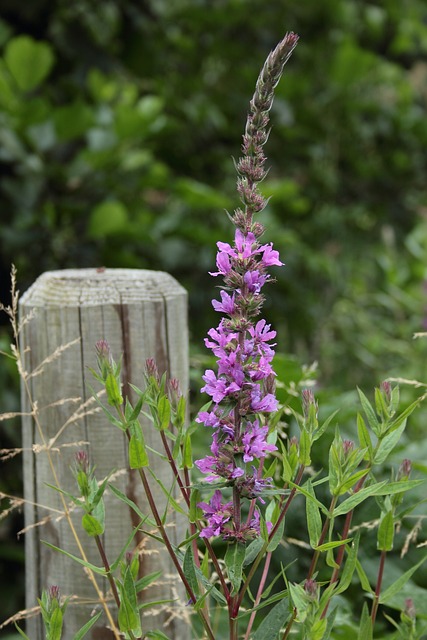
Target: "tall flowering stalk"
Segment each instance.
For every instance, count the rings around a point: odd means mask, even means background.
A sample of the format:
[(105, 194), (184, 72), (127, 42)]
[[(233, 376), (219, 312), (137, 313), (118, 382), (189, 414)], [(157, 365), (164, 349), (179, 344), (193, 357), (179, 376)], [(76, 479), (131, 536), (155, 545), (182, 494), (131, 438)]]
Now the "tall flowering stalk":
[(225, 539), (244, 543), (260, 534), (260, 514), (253, 505), (245, 521), (242, 517), (242, 498), (252, 500), (259, 499), (271, 483), (271, 479), (263, 477), (263, 461), (266, 455), (276, 449), (276, 445), (268, 441), (269, 429), (268, 415), (277, 410), (274, 379), (275, 375), (272, 365), (276, 333), (265, 320), (258, 318), (264, 301), (263, 286), (272, 279), (268, 269), (272, 266), (283, 266), (278, 253), (271, 243), (262, 244), (260, 239), (264, 232), (263, 224), (254, 220), (254, 214), (261, 212), (268, 203), (257, 186), (266, 177), (264, 147), (269, 135), (269, 114), (273, 101), (275, 88), (280, 79), (285, 65), (297, 43), (299, 37), (292, 32), (287, 34), (268, 57), (257, 80), (255, 92), (251, 101), (242, 146), (242, 156), (236, 164), (238, 174), (237, 187), (243, 206), (235, 210), (232, 220), (236, 228), (233, 246), (223, 242), (217, 242), (218, 251), (216, 259), (217, 271), (210, 273), (215, 277), (222, 277), (224, 283), (220, 292), (220, 300), (213, 300), (213, 308), (223, 315), (218, 326), (209, 331), (205, 343), (217, 358), (217, 372), (208, 369), (203, 376), (205, 384), (201, 390), (211, 396), (213, 403), (209, 410), (200, 412), (197, 421), (213, 429), (211, 454), (195, 462), (208, 482), (223, 483), (233, 488), (233, 501), (223, 502), (220, 491), (216, 490), (210, 502), (199, 503), (208, 524), (201, 532), (201, 538), (220, 535)]

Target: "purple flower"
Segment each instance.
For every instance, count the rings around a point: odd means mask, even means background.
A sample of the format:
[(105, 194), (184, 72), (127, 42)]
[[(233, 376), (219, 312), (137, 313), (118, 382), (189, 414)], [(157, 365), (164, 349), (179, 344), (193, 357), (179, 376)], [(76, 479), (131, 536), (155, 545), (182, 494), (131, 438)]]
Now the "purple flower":
[(267, 413), (277, 411), (278, 406), (278, 402), (274, 395), (268, 392), (265, 396), (261, 397), (261, 390), (259, 386), (257, 386), (252, 390), (251, 397), (251, 407), (252, 411), (256, 413), (263, 412)]
[(247, 287), (248, 291), (252, 293), (258, 294), (265, 283), (269, 278), (269, 276), (261, 274), (258, 270), (253, 271), (247, 271), (244, 275), (244, 279), (243, 277), (244, 282)]
[(261, 246), (261, 250), (263, 253), (262, 259), (262, 263), (265, 267), (270, 266), (276, 265), (277, 266), (282, 266), (283, 264), (279, 259), (279, 254), (277, 250), (272, 250), (272, 243)]
[(227, 396), (232, 394), (240, 390), (240, 387), (235, 382), (227, 383), (227, 381), (222, 378), (217, 378), (213, 370), (206, 370), (203, 379), (207, 384), (200, 390), (212, 396), (214, 402), (219, 403)]
[(223, 504), (221, 501), (221, 492), (216, 489), (209, 503), (201, 502), (196, 505), (203, 510), (205, 518), (207, 519), (208, 525), (200, 532), (200, 537), (210, 537), (220, 535), (224, 529), (224, 525), (229, 522), (233, 514), (233, 502), (228, 502)]
[(236, 309), (235, 304), (235, 293), (231, 296), (221, 289), (220, 294), (221, 298), (221, 302), (214, 300), (212, 301), (212, 305), (216, 311), (222, 312), (228, 315), (233, 315)]
[(230, 481), (243, 476), (245, 472), (241, 467), (234, 465), (233, 461), (226, 458), (224, 459), (219, 456), (206, 456), (203, 458), (195, 461), (196, 465), (203, 474), (210, 474), (204, 479), (208, 482), (215, 482), (221, 479), (228, 481)]
[(231, 270), (231, 265), (229, 255), (225, 252), (218, 252), (216, 262), (218, 268), (218, 272), (209, 272), (210, 275), (214, 276), (223, 275), (227, 275)]
[(245, 432), (242, 438), (243, 448), (244, 452), (243, 459), (245, 463), (251, 461), (255, 458), (261, 458), (265, 457), (267, 453), (278, 449), (275, 445), (267, 443), (266, 439), (268, 435), (268, 426), (260, 427), (257, 419), (252, 423), (248, 423), (246, 426)]

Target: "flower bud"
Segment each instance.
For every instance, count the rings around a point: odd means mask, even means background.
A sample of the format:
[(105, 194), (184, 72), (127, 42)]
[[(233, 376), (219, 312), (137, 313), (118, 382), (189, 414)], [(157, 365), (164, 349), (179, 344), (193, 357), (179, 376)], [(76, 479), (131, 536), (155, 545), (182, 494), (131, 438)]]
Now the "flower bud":
[(409, 618), (414, 619), (416, 618), (416, 609), (413, 601), (412, 598), (407, 598), (406, 600), (405, 598), (405, 603), (404, 614), (406, 614)]
[(111, 371), (112, 365), (112, 359), (111, 352), (109, 344), (106, 340), (100, 340), (95, 343), (95, 348), (97, 356), (98, 367), (101, 378), (105, 381), (108, 375)]
[(344, 459), (347, 459), (348, 455), (350, 454), (354, 447), (354, 442), (350, 440), (344, 440), (342, 443), (342, 447), (343, 451)]
[(305, 581), (304, 588), (307, 595), (308, 595), (311, 600), (315, 600), (317, 599), (318, 589), (318, 585), (315, 579), (308, 579)]
[(87, 474), (89, 467), (89, 460), (87, 452), (83, 450), (80, 450), (76, 452), (75, 457), (75, 461), (77, 469), (82, 471)]
[(154, 359), (155, 358), (148, 358), (145, 363), (147, 376), (151, 378), (152, 377), (158, 384), (160, 381), (159, 373), (158, 371), (156, 363)]
[(304, 419), (308, 419), (310, 412), (310, 407), (313, 406), (315, 407), (315, 413), (317, 418), (318, 406), (314, 396), (312, 389), (303, 389), (302, 394), (302, 404)]
[(403, 480), (409, 478), (412, 468), (412, 464), (410, 460), (408, 459), (404, 459), (401, 464), (398, 470), (397, 475), (397, 480)]
[(391, 386), (390, 382), (386, 381), (382, 381), (380, 384), (380, 389), (388, 405), (391, 401)]

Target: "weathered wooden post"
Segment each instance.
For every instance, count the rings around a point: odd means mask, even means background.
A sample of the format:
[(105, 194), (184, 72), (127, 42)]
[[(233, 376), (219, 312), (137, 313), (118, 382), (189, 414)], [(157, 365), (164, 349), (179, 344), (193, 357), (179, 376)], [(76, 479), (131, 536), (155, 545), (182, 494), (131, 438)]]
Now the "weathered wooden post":
[[(102, 338), (108, 341), (116, 362), (123, 353), (122, 379), (143, 387), (143, 370), (147, 358), (155, 357), (159, 370), (179, 379), (184, 393), (188, 385), (187, 292), (168, 274), (156, 271), (119, 269), (83, 269), (47, 272), (43, 274), (22, 297), (20, 303), (20, 319), (34, 310), (34, 318), (24, 326), (21, 335), (25, 373), (22, 388), (25, 511), (26, 533), (26, 587), (27, 607), (34, 607), (42, 590), (52, 585), (59, 585), (62, 594), (75, 595), (67, 609), (64, 638), (68, 640), (88, 620), (93, 609), (100, 609), (99, 594), (82, 566), (41, 544), (43, 539), (81, 558), (81, 551), (66, 517), (60, 494), (47, 486), (57, 484), (68, 492), (77, 493), (77, 488), (69, 467), (77, 449), (87, 449), (91, 462), (96, 465), (96, 476), (99, 481), (114, 468), (119, 471), (115, 480), (116, 486), (139, 504), (141, 511), (149, 515), (147, 501), (134, 473), (127, 471), (127, 449), (124, 434), (112, 426), (94, 404), (80, 408), (92, 396), (88, 384), (95, 384), (87, 367), (96, 368), (95, 343)], [(143, 550), (142, 565), (144, 574), (163, 569), (159, 584), (147, 590), (147, 600), (170, 599), (169, 610), (152, 609), (143, 620), (145, 630), (160, 628), (166, 623), (165, 631), (172, 639), (181, 640), (186, 637), (181, 616), (185, 601), (168, 558), (161, 547), (138, 535), (135, 540)], [(106, 524), (104, 543), (109, 558), (114, 561), (138, 520), (130, 508), (109, 493), (106, 497)], [(93, 543), (81, 529), (81, 513), (73, 509), (71, 519), (81, 540), (88, 560), (99, 567), (101, 562)], [(165, 486), (170, 487), (173, 481), (169, 466), (153, 454), (150, 460)], [(98, 626), (92, 629), (88, 637), (105, 640), (113, 636), (103, 615)], [(162, 450), (158, 433), (146, 422), (144, 430), (147, 444), (158, 451)], [(34, 640), (43, 640), (40, 617), (28, 621), (28, 635)], [(184, 538), (183, 523), (175, 519), (175, 526), (167, 528), (173, 542)], [(160, 488), (152, 483), (160, 513), (167, 500)], [(98, 576), (96, 581), (102, 594), (108, 594), (108, 583)], [(115, 608), (110, 599), (109, 606), (114, 617)], [(60, 353), (62, 345), (70, 345)]]

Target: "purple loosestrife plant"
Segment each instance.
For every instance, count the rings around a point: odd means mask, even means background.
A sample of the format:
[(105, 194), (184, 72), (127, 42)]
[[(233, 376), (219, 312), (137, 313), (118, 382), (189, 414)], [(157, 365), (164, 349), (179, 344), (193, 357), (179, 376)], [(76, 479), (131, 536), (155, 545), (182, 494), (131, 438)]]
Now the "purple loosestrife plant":
[(259, 77), (251, 103), (242, 145), (243, 155), (236, 164), (238, 174), (237, 189), (244, 207), (235, 210), (232, 220), (236, 228), (233, 245), (223, 242), (217, 242), (216, 271), (210, 275), (224, 279), (219, 300), (213, 300), (213, 308), (222, 314), (218, 327), (210, 330), (204, 344), (217, 356), (217, 371), (207, 370), (203, 377), (205, 384), (201, 390), (211, 396), (213, 403), (209, 410), (200, 413), (197, 421), (213, 429), (211, 453), (195, 463), (208, 482), (222, 482), (233, 488), (233, 502), (223, 502), (217, 489), (210, 503), (199, 502), (208, 523), (200, 535), (204, 537), (220, 535), (229, 540), (246, 541), (260, 535), (259, 511), (251, 509), (247, 521), (242, 518), (242, 498), (253, 500), (271, 487), (272, 479), (262, 477), (264, 457), (278, 448), (269, 438), (269, 414), (277, 410), (278, 405), (274, 390), (275, 373), (272, 366), (276, 333), (264, 319), (259, 319), (264, 299), (262, 291), (265, 284), (273, 281), (268, 268), (283, 265), (272, 243), (261, 243), (264, 227), (254, 216), (265, 208), (267, 201), (259, 190), (258, 185), (266, 175), (263, 147), (268, 138), (269, 112), (273, 103), (274, 89), (280, 78), (285, 64), (297, 44), (298, 36), (289, 32), (268, 57)]
[[(302, 390), (301, 414), (292, 411), (301, 433), (283, 442), (275, 430), (281, 412), (275, 393), (274, 354), (276, 333), (260, 315), (264, 301), (263, 286), (273, 280), (269, 268), (283, 265), (272, 243), (261, 241), (265, 229), (253, 216), (263, 211), (267, 202), (257, 187), (266, 174), (264, 153), (274, 89), (299, 38), (290, 32), (269, 55), (257, 82), (243, 138), (242, 156), (236, 164), (238, 175), (237, 189), (243, 205), (230, 216), (235, 228), (233, 243), (217, 242), (216, 270), (210, 275), (223, 281), (213, 308), (222, 316), (217, 327), (209, 330), (205, 343), (218, 360), (216, 370), (206, 370), (202, 390), (212, 399), (189, 426), (186, 421), (186, 404), (177, 381), (159, 372), (153, 358), (146, 361), (145, 390), (130, 385), (137, 397), (135, 406), (122, 390), (120, 364), (116, 364), (105, 339), (96, 344), (98, 372), (91, 371), (105, 392), (106, 405), (94, 391), (94, 397), (111, 423), (127, 436), (129, 467), (139, 476), (152, 518), (142, 512), (139, 506), (106, 478), (98, 485), (86, 451), (77, 453), (73, 470), (79, 490), (78, 497), (52, 486), (82, 511), (82, 528), (97, 545), (103, 565), (95, 570), (107, 579), (117, 607), (118, 630), (126, 639), (147, 638), (169, 639), (162, 631), (144, 631), (137, 594), (157, 580), (161, 571), (138, 578), (139, 557), (131, 551), (134, 532), (153, 537), (164, 546), (186, 591), (186, 611), (194, 612), (194, 637), (215, 640), (285, 640), (292, 635), (305, 640), (331, 639), (340, 596), (349, 588), (357, 572), (362, 590), (368, 595), (372, 606), (364, 605), (358, 627), (351, 637), (361, 640), (373, 640), (378, 611), (394, 599), (427, 555), (384, 591), (383, 582), (386, 561), (393, 549), (395, 534), (403, 519), (416, 507), (401, 507), (406, 491), (417, 488), (422, 481), (410, 479), (412, 464), (407, 458), (387, 483), (381, 466), (399, 442), (409, 416), (425, 395), (398, 413), (399, 390), (386, 381), (376, 390), (374, 407), (360, 389), (359, 395), (363, 413), (357, 416), (358, 442), (343, 438), (337, 426), (324, 476), (312, 469), (311, 447), (325, 434), (335, 414), (319, 423), (319, 406), (311, 389)], [(304, 582), (291, 583), (284, 567), (271, 578), (272, 554), (283, 540), (285, 520), (296, 498), (304, 498), (307, 526), (305, 539), (311, 550), (311, 562)], [(105, 520), (103, 493), (108, 489), (142, 519), (116, 559), (108, 560), (103, 543)], [(357, 556), (362, 531), (352, 532), (353, 511), (368, 498), (380, 508), (377, 531), (378, 568), (373, 587)], [(421, 640), (427, 628), (418, 628), (414, 602), (407, 599), (400, 624), (385, 616), (398, 632), (392, 639)], [(57, 629), (48, 640), (60, 640), (64, 608), (54, 590), (40, 602), (47, 629)], [(213, 432), (209, 454), (194, 462), (204, 477), (202, 483), (193, 480), (192, 435), (200, 423)], [(186, 539), (178, 541), (166, 518), (172, 509), (189, 518)], [(140, 415), (158, 432), (163, 453), (146, 445)], [(167, 487), (152, 462), (155, 455), (171, 468), (172, 486)], [(152, 489), (154, 481), (166, 496), (168, 506), (162, 511)], [(320, 483), (329, 494), (329, 506), (321, 503), (316, 494)], [(72, 640), (80, 640), (95, 622), (89, 621)], [(345, 618), (340, 627), (346, 633), (354, 623)], [(95, 566), (64, 551), (88, 568)], [(252, 585), (258, 569), (258, 585)], [(272, 453), (273, 463), (265, 460)]]

